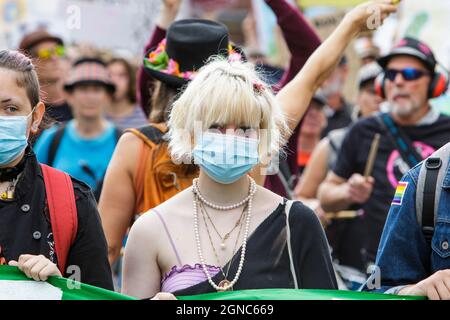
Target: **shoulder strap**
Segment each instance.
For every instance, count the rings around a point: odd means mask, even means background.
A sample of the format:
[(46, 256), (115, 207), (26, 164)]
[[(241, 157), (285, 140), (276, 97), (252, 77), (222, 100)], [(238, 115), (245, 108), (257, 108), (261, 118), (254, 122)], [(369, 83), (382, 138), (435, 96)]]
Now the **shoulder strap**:
[(287, 245), (290, 262), (290, 268), (292, 276), (294, 281), (295, 289), (299, 289), (297, 277), (295, 270), (295, 267), (293, 257), (291, 239), (291, 235), (289, 219), (289, 215), (294, 201), (286, 201), (285, 206), (286, 223), (287, 237)]
[(46, 191), (46, 196), (54, 240), (59, 269), (64, 276), (65, 273), (68, 255), (70, 248), (74, 242), (77, 234), (78, 224), (78, 218), (73, 185), (70, 176), (62, 172), (45, 165), (41, 165)]
[(376, 116), (376, 118), (382, 128), (387, 132), (389, 137), (393, 143), (395, 147), (399, 152), (402, 158), (409, 166), (411, 168), (415, 166), (423, 160), (422, 156), (418, 154), (412, 142), (409, 138), (394, 122), (387, 112)]
[(155, 145), (160, 144), (163, 140), (165, 133), (159, 128), (153, 125), (147, 125), (149, 126), (142, 127), (138, 129), (127, 129), (126, 132), (128, 132), (132, 133), (142, 139), (145, 143), (151, 147)]
[(48, 160), (47, 162), (49, 166), (53, 166), (56, 156), (56, 154), (60, 144), (65, 132), (66, 126), (65, 122), (59, 126), (51, 142), (48, 153)]
[(450, 142), (447, 145), (437, 151), (430, 157), (422, 163), (419, 173), (416, 195), (416, 214), (418, 222), (422, 229), (426, 241), (431, 245), (431, 241), (434, 233), (434, 227), (436, 222), (442, 185), (445, 175), (450, 156)]
[(172, 237), (170, 233), (166, 223), (164, 219), (157, 209), (153, 209), (152, 210), (158, 217), (163, 225), (165, 231), (169, 239), (170, 243), (172, 247), (180, 267), (183, 266), (180, 256)]

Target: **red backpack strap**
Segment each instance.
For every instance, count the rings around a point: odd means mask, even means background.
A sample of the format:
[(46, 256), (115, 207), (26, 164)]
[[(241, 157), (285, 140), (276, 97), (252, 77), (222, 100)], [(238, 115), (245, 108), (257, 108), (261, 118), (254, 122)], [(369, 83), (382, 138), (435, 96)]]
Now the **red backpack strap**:
[(55, 245), (55, 250), (58, 262), (58, 266), (62, 274), (65, 274), (67, 260), (69, 251), (76, 237), (78, 226), (78, 218), (73, 185), (70, 176), (46, 165), (41, 164), (46, 191), (46, 196), (47, 202)]

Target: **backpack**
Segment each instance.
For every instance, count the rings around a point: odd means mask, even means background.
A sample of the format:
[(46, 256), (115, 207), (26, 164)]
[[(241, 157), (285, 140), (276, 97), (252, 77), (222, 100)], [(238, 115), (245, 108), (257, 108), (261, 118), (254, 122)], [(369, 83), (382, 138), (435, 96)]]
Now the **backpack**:
[[(55, 158), (66, 129), (66, 123), (62, 123), (56, 132), (50, 144), (48, 155), (48, 159), (47, 163), (51, 168), (54, 164)], [(97, 189), (93, 190), (96, 200), (99, 201), (100, 196), (103, 185), (104, 180), (104, 176), (98, 179), (93, 171), (87, 165), (83, 165), (82, 169), (86, 173), (96, 181), (96, 188)], [(115, 127), (115, 131), (116, 145), (122, 135), (122, 131)]]
[(170, 155), (168, 142), (165, 136), (168, 128), (163, 124), (153, 124), (137, 129), (129, 129), (125, 132), (129, 132), (140, 138), (143, 142), (142, 148), (140, 152), (135, 176), (136, 206), (137, 212), (142, 213), (146, 212), (156, 207), (180, 192), (192, 186), (193, 180), (198, 177), (199, 173), (198, 167), (191, 164), (182, 164), (178, 165), (173, 162)]
[(447, 171), (447, 166), (449, 162), (450, 154), (450, 143), (448, 143), (423, 162), (420, 168), (416, 193), (416, 214), (418, 222), (422, 229), (425, 239), (430, 246), (434, 232), (434, 228), (438, 214), (439, 202), (442, 189), (442, 184)]
[(48, 208), (53, 236), (54, 237), (55, 249), (59, 269), (64, 276), (65, 273), (67, 260), (70, 249), (76, 238), (78, 227), (78, 219), (75, 196), (72, 181), (69, 175), (48, 166), (40, 164), (42, 170), (46, 192), (46, 204)]

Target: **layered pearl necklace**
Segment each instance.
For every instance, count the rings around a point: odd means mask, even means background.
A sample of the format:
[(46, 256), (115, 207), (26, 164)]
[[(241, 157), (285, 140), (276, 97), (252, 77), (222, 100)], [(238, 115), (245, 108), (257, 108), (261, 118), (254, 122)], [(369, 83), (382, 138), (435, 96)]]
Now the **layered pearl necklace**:
[[(237, 283), (242, 271), (245, 259), (247, 242), (248, 238), (251, 219), (252, 201), (257, 189), (255, 181), (249, 177), (251, 186), (250, 189), (249, 196), (238, 204), (227, 206), (221, 206), (213, 204), (207, 201), (201, 195), (198, 188), (198, 179), (194, 180), (193, 186), (192, 191), (193, 189), (194, 229), (196, 242), (197, 246), (198, 256), (204, 272), (210, 285), (217, 291), (227, 291), (233, 288), (233, 286)], [(205, 262), (203, 255), (200, 237), (198, 218), (198, 208), (197, 201), (198, 199), (206, 205), (217, 210), (224, 211), (228, 211), (239, 207), (247, 203), (248, 203), (248, 208), (244, 234), (241, 255), (237, 271), (234, 279), (230, 282), (226, 279), (218, 285), (215, 284)]]
[(250, 191), (248, 196), (240, 202), (233, 205), (227, 206), (222, 206), (214, 204), (206, 200), (200, 192), (198, 184), (199, 180), (198, 178), (193, 181), (193, 190), (194, 194), (196, 194), (202, 203), (203, 203), (207, 206), (213, 209), (221, 211), (228, 211), (241, 207), (250, 201), (253, 197), (256, 192), (256, 182), (250, 177), (249, 176), (250, 182)]

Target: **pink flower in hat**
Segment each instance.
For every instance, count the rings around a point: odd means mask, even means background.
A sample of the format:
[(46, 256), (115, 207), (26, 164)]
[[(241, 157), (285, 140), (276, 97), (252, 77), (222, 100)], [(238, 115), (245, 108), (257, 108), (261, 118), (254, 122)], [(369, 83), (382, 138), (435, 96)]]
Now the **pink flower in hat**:
[(155, 63), (159, 62), (159, 59), (161, 55), (166, 53), (166, 39), (163, 39), (159, 44), (156, 50), (154, 51), (149, 54), (149, 61), (153, 63)]
[(166, 70), (162, 71), (168, 74), (173, 75), (179, 76), (181, 74), (179, 68), (179, 64), (175, 61), (172, 59), (170, 59)]

